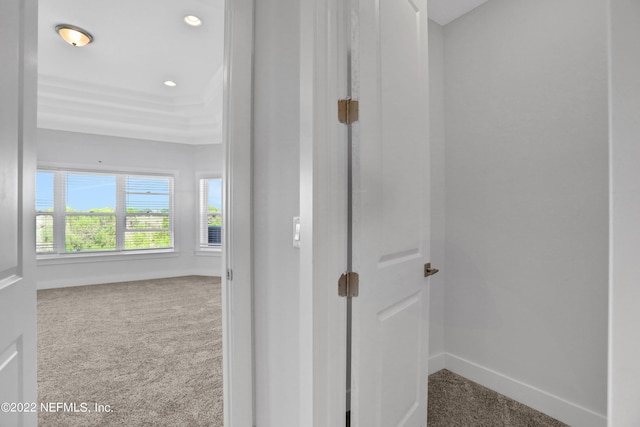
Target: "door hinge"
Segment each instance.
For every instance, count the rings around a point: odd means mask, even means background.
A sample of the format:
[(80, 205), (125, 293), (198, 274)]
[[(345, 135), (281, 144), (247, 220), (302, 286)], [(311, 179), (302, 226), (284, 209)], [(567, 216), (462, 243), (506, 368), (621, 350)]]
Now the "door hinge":
[(226, 276), (226, 277), (228, 281), (232, 281), (233, 279), (233, 273), (232, 269), (227, 269)]
[(358, 121), (359, 110), (358, 101), (351, 99), (339, 99), (338, 102), (338, 118), (340, 123), (347, 124), (351, 124), (354, 122)]
[(342, 274), (338, 282), (338, 292), (339, 296), (344, 297), (357, 297), (359, 292), (359, 277), (358, 273), (354, 272), (348, 272), (343, 274)]

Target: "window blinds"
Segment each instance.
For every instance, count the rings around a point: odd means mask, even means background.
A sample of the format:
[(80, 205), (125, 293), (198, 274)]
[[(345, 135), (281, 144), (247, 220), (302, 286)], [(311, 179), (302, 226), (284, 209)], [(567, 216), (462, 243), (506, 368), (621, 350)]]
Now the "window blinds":
[(38, 170), (36, 178), (36, 245), (38, 254), (62, 254), (87, 252), (173, 249), (173, 176), (154, 176), (86, 171)]

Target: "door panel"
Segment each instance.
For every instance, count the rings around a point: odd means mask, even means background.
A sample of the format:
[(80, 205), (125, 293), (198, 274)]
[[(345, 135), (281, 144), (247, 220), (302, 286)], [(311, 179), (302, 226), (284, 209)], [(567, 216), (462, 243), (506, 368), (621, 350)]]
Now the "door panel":
[[(416, 293), (408, 298), (399, 302), (379, 313), (381, 345), (379, 370), (382, 374), (381, 383), (381, 403), (388, 402), (389, 410), (380, 414), (383, 426), (398, 425), (397, 421), (413, 414), (420, 404), (420, 383), (419, 379), (421, 374), (420, 347), (421, 341), (420, 314), (422, 310), (420, 293)], [(386, 404), (380, 404), (381, 409)]]
[(354, 38), (352, 57), (353, 97), (359, 100), (359, 122), (353, 125), (353, 269), (360, 274), (359, 296), (353, 299), (352, 326), (352, 425), (361, 427), (426, 426), (427, 403), (428, 283), (423, 274), (424, 263), (429, 260), (428, 113), (427, 26), (426, 0), (361, 0), (353, 6)]
[[(22, 357), (21, 340), (19, 339), (11, 343), (0, 356), (0, 403), (24, 402), (23, 398), (24, 394), (22, 388), (22, 384), (20, 380), (20, 373), (22, 361)], [(5, 410), (0, 410), (0, 425), (5, 426), (19, 426), (21, 421), (21, 415), (17, 412), (8, 412)]]
[[(12, 386), (2, 390), (2, 394), (0, 394), (0, 402), (20, 402), (21, 393), (18, 380), (19, 378), (19, 372), (20, 356), (18, 346), (19, 342), (13, 342), (0, 357), (0, 383), (7, 384), (11, 384)], [(0, 417), (2, 417), (1, 412)]]
[(420, 27), (415, 5), (409, 0), (380, 0), (380, 84), (382, 147), (382, 183), (385, 211), (384, 224), (395, 224), (386, 229), (385, 247), (386, 257), (405, 257), (409, 251), (415, 255), (420, 247), (420, 234), (415, 231), (419, 230), (421, 218), (416, 215), (407, 215), (407, 211), (412, 212), (420, 212), (420, 198), (415, 196), (422, 188), (422, 184), (415, 174), (423, 167), (421, 155), (417, 155), (413, 142), (425, 137), (419, 134), (420, 127), (407, 125), (423, 122), (427, 117), (420, 117), (421, 110), (415, 107), (420, 103), (420, 93), (415, 86), (420, 80), (419, 55)]
[[(35, 255), (35, 230), (33, 218), (35, 158), (34, 144), (35, 124), (35, 68), (37, 4), (34, 0), (3, 0), (0, 4), (0, 57), (3, 63), (0, 72), (0, 167), (0, 403), (36, 403), (36, 341), (35, 284), (32, 279)], [(0, 426), (35, 426), (37, 422), (36, 412), (7, 411), (5, 407), (0, 412)]]

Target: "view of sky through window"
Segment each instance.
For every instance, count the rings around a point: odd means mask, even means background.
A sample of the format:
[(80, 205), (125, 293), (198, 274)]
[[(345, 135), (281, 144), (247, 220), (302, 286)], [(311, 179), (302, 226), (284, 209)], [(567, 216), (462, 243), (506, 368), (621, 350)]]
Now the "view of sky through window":
[(80, 174), (67, 174), (67, 183), (66, 206), (74, 211), (85, 212), (94, 209), (101, 209), (108, 208), (115, 211), (116, 205), (116, 177), (112, 175)]
[(54, 205), (54, 174), (51, 172), (42, 172), (38, 171), (36, 178), (36, 211), (42, 212), (53, 211)]
[(221, 209), (222, 207), (222, 179), (209, 179), (208, 192), (208, 205)]

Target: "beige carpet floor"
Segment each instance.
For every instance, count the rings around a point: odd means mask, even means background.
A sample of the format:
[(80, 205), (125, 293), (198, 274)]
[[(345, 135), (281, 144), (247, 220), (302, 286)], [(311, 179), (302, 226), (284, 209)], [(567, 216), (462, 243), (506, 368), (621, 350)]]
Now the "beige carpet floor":
[[(52, 404), (59, 412), (39, 412), (39, 427), (145, 426), (154, 427), (198, 426), (223, 427), (221, 291), (219, 278), (190, 276), (185, 277), (46, 290), (38, 291), (38, 381), (39, 401)], [(446, 370), (442, 370), (429, 377), (428, 426), (433, 427), (567, 427), (563, 423)], [(95, 404), (109, 406), (111, 412), (96, 412)], [(67, 403), (66, 409), (55, 405)]]
[(428, 427), (567, 427), (566, 425), (546, 415), (447, 370), (441, 370), (429, 376), (428, 395)]
[[(72, 404), (58, 412), (39, 412), (39, 427), (144, 426), (204, 426), (223, 427), (221, 316), (221, 291), (219, 278), (190, 276), (185, 277), (46, 290), (38, 291), (38, 389), (40, 402)], [(95, 403), (111, 407), (111, 412), (95, 412)]]

